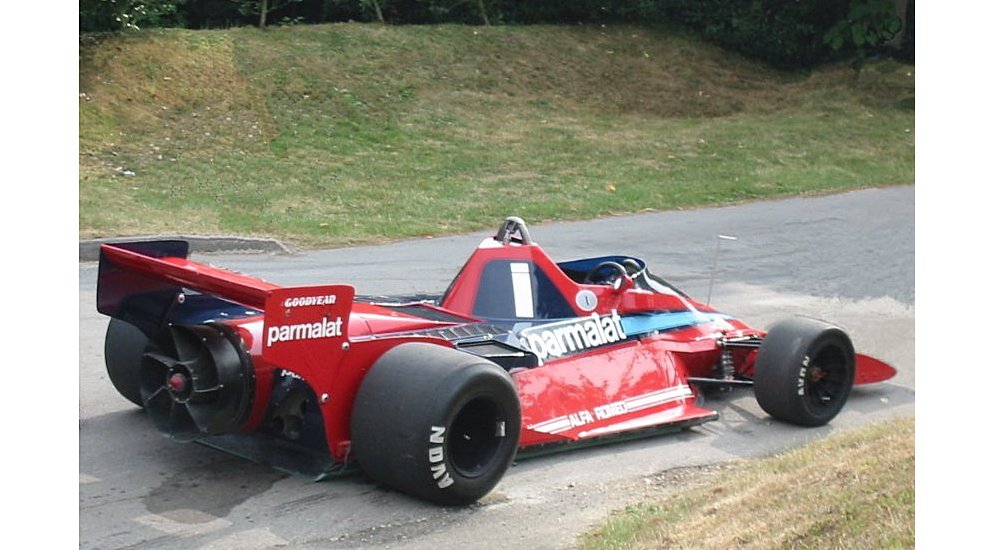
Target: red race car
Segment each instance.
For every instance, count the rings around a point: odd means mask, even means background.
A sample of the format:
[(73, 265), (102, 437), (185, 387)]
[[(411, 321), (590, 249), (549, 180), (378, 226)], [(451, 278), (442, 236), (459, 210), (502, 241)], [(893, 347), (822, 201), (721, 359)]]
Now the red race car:
[(714, 420), (718, 413), (701, 406), (700, 390), (709, 386), (752, 386), (761, 408), (780, 421), (814, 427), (831, 421), (847, 400), (852, 385), (885, 381), (896, 374), (890, 365), (857, 353), (842, 329), (814, 318), (794, 317), (762, 332), (696, 301), (652, 273), (640, 258), (618, 255), (555, 263), (532, 239), (524, 222), (509, 217), (494, 236), (481, 243), (440, 298), (388, 301), (358, 297), (350, 285), (284, 287), (187, 259), (188, 245), (182, 241), (137, 242), (102, 245), (96, 308), (111, 317), (105, 343), (106, 366), (113, 385), (126, 398), (145, 409), (159, 430), (178, 440), (194, 440), (292, 472), (327, 477), (355, 464), (372, 479), (406, 493), (445, 505), (475, 502), (496, 485), (517, 454), (683, 428)]

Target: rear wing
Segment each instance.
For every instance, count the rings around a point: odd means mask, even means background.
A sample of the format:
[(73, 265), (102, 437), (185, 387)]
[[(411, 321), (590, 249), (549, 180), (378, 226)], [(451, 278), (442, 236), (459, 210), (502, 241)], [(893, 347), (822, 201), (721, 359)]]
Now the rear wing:
[(97, 295), (97, 308), (99, 312), (114, 317), (128, 298), (141, 294), (151, 294), (180, 292), (184, 288), (212, 294), (224, 299), (252, 308), (263, 310), (269, 292), (280, 287), (274, 284), (226, 270), (188, 260), (189, 245), (184, 241), (149, 241), (130, 243), (107, 244), (101, 245)]
[[(315, 362), (340, 355), (348, 336), (348, 327), (355, 291), (350, 285), (329, 285), (284, 287), (232, 271), (188, 260), (189, 246), (185, 241), (165, 240), (158, 241), (106, 244), (101, 246), (97, 291), (97, 308), (100, 313), (132, 323), (151, 338), (167, 324), (176, 322), (187, 323), (207, 322), (217, 316), (230, 317), (228, 311), (237, 311), (240, 317), (262, 314), (264, 320), (262, 332), (252, 336), (260, 338), (263, 357), (274, 365), (291, 365)], [(189, 290), (199, 294), (196, 300), (186, 298)]]

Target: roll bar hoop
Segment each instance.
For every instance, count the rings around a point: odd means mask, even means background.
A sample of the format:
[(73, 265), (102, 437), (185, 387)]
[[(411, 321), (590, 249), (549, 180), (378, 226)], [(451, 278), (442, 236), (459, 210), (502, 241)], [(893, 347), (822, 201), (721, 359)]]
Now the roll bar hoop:
[[(507, 217), (493, 239), (506, 245), (513, 241), (526, 245), (533, 244), (527, 227), (524, 221), (518, 217)], [(517, 239), (515, 236), (516, 232), (518, 235)]]

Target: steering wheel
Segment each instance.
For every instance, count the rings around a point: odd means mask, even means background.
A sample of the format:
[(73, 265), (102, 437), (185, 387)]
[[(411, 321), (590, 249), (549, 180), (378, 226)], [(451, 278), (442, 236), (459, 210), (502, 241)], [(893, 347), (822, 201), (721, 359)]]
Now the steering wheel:
[(618, 263), (613, 261), (606, 261), (599, 264), (586, 275), (584, 280), (584, 284), (607, 284), (617, 289), (621, 287), (621, 282), (628, 276), (625, 267)]
[(638, 262), (631, 258), (626, 258), (622, 263), (626, 270), (627, 275), (631, 278), (635, 279), (637, 277), (641, 275), (645, 272), (646, 268), (645, 266), (640, 266)]

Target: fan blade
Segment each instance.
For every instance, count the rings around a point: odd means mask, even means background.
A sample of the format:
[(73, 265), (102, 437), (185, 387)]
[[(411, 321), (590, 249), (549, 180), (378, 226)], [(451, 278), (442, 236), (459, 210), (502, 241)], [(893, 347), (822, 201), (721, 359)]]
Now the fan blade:
[(169, 429), (165, 432), (172, 438), (181, 441), (192, 441), (201, 438), (203, 435), (190, 415), (187, 407), (180, 403), (174, 402), (171, 409), (169, 417)]

